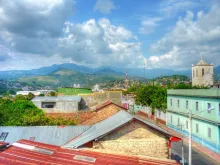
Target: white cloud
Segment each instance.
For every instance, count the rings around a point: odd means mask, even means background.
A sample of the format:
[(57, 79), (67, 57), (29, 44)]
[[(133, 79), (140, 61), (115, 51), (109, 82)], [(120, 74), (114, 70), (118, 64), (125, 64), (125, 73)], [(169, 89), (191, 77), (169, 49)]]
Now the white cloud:
[(220, 65), (220, 60), (219, 56), (220, 52), (220, 17), (216, 17), (220, 14), (220, 6), (213, 6), (207, 14), (201, 11), (197, 13), (196, 17), (192, 12), (188, 11), (185, 18), (180, 18), (171, 32), (167, 33), (165, 36), (155, 43), (151, 45), (150, 50), (155, 54), (159, 55), (157, 58), (151, 57), (148, 60), (148, 65), (153, 67), (157, 67), (176, 68), (181, 69), (190, 68), (191, 64), (195, 63), (199, 61), (201, 54), (205, 60), (210, 63), (214, 62), (215, 65)]
[(113, 2), (112, 0), (97, 0), (97, 1), (94, 7), (94, 11), (98, 11), (104, 14), (110, 14), (111, 12), (111, 10), (116, 9), (116, 7)]
[(144, 18), (141, 22), (141, 27), (139, 28), (139, 32), (144, 34), (148, 34), (153, 32), (154, 30), (155, 32), (156, 27), (159, 26), (159, 22), (163, 19), (160, 17), (155, 17), (151, 18)]

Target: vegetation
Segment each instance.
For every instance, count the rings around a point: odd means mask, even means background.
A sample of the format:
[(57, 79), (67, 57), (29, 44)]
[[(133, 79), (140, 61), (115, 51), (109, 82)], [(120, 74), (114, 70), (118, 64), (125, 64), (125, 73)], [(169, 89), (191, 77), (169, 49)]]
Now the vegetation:
[(136, 91), (136, 95), (135, 100), (136, 104), (140, 104), (142, 105), (149, 106), (152, 108), (152, 112), (153, 114), (155, 109), (156, 109), (160, 110), (165, 111), (167, 107), (167, 89), (160, 86), (146, 85), (142, 85), (138, 87)]
[(203, 86), (192, 86), (191, 84), (187, 84), (182, 83), (178, 84), (168, 85), (168, 88), (171, 89), (209, 89), (209, 87)]
[(4, 98), (0, 98), (0, 125), (3, 126), (32, 126), (53, 125), (74, 125), (74, 121), (61, 118), (57, 118), (47, 117), (43, 111), (35, 106), (29, 99), (32, 99), (28, 96), (17, 95), (13, 100), (11, 100), (5, 97)]
[(88, 88), (70, 88), (66, 87), (68, 88), (58, 88), (58, 93), (61, 93), (65, 95), (73, 95), (84, 94), (88, 94), (92, 93), (92, 90)]

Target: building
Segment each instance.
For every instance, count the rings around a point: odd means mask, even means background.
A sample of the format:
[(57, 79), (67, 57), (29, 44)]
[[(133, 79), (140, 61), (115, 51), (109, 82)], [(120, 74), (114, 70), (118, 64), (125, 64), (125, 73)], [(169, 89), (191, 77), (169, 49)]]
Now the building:
[(121, 110), (104, 120), (93, 125), (87, 130), (79, 136), (74, 139), (61, 147), (66, 148), (72, 149), (81, 148), (86, 148), (91, 151), (96, 151), (106, 153), (113, 153), (131, 155), (139, 155), (166, 159), (170, 157), (170, 145), (172, 141), (179, 141), (181, 138), (175, 137), (166, 131), (155, 125), (146, 121), (136, 117), (123, 110)]
[(31, 165), (48, 164), (52, 165), (56, 164), (63, 165), (107, 165), (111, 164), (118, 165), (157, 165), (161, 164), (172, 165), (176, 165), (180, 164), (174, 160), (164, 159), (158, 159), (146, 157), (133, 156), (110, 154), (106, 154), (92, 151), (80, 150), (74, 150), (64, 149), (60, 147), (55, 145), (51, 145), (43, 143), (40, 143), (28, 140), (20, 140), (14, 143), (8, 147), (7, 143), (0, 144), (0, 148), (4, 148), (0, 152), (0, 165)]
[(27, 94), (32, 93), (36, 96), (40, 95), (41, 94), (47, 95), (51, 92), (56, 92), (53, 90), (38, 90), (34, 91), (18, 91), (17, 90), (16, 95), (29, 95)]
[(213, 76), (214, 74), (214, 68), (213, 64), (210, 64), (206, 63), (202, 58), (198, 63), (194, 65), (193, 63), (192, 68), (192, 85), (195, 86), (212, 86), (214, 82)]
[(92, 125), (99, 122), (104, 120), (116, 113), (120, 111), (121, 110), (128, 110), (122, 106), (121, 106), (110, 101), (108, 101), (104, 102), (104, 103), (97, 106), (96, 107), (94, 116), (89, 119), (84, 121), (84, 122), (80, 123), (83, 125)]
[(33, 103), (38, 107), (42, 109), (47, 113), (70, 113), (75, 112), (79, 110), (82, 110), (86, 108), (85, 103), (81, 97), (82, 96), (48, 96), (42, 97), (38, 96), (33, 99), (32, 100)]
[[(175, 89), (173, 90), (168, 90), (167, 105), (167, 126), (172, 129), (181, 133), (181, 132), (188, 136), (189, 132), (189, 123), (188, 114), (190, 110), (193, 114), (192, 121), (192, 139), (197, 142), (215, 152), (220, 154), (220, 89)], [(213, 110), (209, 110), (213, 108)]]

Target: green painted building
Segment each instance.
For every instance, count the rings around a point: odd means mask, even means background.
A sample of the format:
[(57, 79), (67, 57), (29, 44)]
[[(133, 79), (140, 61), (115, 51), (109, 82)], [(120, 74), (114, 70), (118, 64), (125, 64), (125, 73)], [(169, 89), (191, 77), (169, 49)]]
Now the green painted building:
[[(190, 110), (194, 114), (192, 118), (192, 139), (197, 142), (219, 154), (220, 154), (220, 89), (174, 89), (168, 90), (167, 105), (167, 120), (166, 122), (168, 127), (178, 132), (184, 133), (187, 137), (189, 132), (189, 120), (188, 115)], [(210, 111), (208, 109), (214, 109)], [(181, 127), (182, 124), (182, 129)]]

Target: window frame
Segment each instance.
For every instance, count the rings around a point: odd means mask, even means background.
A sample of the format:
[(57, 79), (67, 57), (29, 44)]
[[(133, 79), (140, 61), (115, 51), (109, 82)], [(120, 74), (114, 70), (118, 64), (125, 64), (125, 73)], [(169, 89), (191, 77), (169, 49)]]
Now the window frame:
[(196, 111), (199, 111), (199, 103), (200, 102), (196, 101)]
[(207, 110), (209, 114), (210, 113), (212, 112), (208, 110), (209, 109), (211, 108), (211, 103), (207, 103)]
[(180, 106), (180, 100), (178, 98), (177, 103), (178, 109)]
[(0, 141), (3, 141), (3, 143), (6, 139), (9, 133), (10, 132), (2, 132), (0, 135)]
[(207, 130), (208, 134), (208, 138), (211, 138), (211, 129), (212, 128), (208, 127), (208, 132)]
[(188, 108), (189, 103), (187, 99), (186, 101), (186, 109), (188, 109)]

